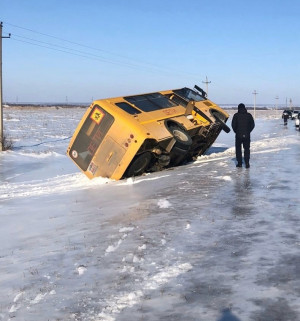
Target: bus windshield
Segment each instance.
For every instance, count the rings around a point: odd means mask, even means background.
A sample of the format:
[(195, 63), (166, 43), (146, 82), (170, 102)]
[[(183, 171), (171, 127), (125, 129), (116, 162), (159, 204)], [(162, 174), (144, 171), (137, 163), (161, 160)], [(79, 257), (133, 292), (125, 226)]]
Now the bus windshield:
[(189, 101), (202, 101), (206, 99), (206, 98), (202, 96), (197, 92), (188, 88), (183, 88), (178, 90), (174, 90), (174, 93), (185, 99)]
[(114, 118), (107, 112), (99, 106), (95, 105), (83, 125), (78, 134), (70, 152), (71, 157), (77, 164), (82, 170), (87, 170), (89, 164), (95, 154), (97, 149), (114, 121)]

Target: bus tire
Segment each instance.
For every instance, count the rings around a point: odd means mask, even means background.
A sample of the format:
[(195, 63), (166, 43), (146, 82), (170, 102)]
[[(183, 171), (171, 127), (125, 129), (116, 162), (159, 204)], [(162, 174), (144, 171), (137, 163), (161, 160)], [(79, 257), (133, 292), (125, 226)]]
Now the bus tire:
[(152, 154), (149, 152), (145, 152), (135, 157), (129, 166), (127, 170), (125, 176), (127, 177), (138, 176), (142, 174), (143, 174), (148, 167), (152, 159)]
[(169, 126), (169, 130), (173, 136), (175, 138), (176, 142), (174, 146), (180, 149), (187, 151), (189, 150), (192, 144), (192, 140), (189, 134), (184, 130), (178, 126), (174, 125), (170, 125), (172, 126)]
[(175, 146), (174, 146), (170, 154), (170, 165), (172, 166), (176, 166), (180, 165), (185, 161), (186, 161), (188, 155), (188, 151), (184, 149), (179, 148)]

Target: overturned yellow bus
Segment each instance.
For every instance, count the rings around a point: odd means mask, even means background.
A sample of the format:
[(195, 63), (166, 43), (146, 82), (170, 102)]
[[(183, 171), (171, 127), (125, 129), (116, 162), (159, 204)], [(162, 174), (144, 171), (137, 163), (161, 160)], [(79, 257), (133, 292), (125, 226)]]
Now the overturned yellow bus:
[(118, 180), (126, 177), (137, 176), (147, 172), (158, 171), (168, 167), (175, 166), (194, 159), (205, 152), (216, 139), (221, 130), (229, 132), (229, 127), (225, 124), (229, 116), (225, 111), (211, 101), (207, 99), (206, 93), (196, 85), (194, 89), (184, 88), (130, 96), (95, 100), (87, 110), (76, 129), (67, 149), (67, 154), (85, 174), (90, 179), (100, 176)]

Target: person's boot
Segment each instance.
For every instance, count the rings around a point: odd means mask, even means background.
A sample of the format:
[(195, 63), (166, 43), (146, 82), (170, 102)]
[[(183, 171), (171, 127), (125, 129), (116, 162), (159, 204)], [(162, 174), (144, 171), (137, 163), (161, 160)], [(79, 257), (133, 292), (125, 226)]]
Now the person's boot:
[(250, 168), (250, 164), (248, 163), (247, 162), (245, 167), (247, 168)]
[(242, 167), (242, 163), (237, 163), (236, 167), (241, 168)]

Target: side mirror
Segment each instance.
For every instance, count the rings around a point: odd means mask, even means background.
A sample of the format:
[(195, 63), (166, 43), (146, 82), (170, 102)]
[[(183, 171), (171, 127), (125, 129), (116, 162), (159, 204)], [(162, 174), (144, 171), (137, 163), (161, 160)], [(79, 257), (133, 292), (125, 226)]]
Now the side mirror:
[(196, 85), (194, 87), (201, 95), (202, 96), (205, 98), (207, 98), (207, 94), (203, 89)]

